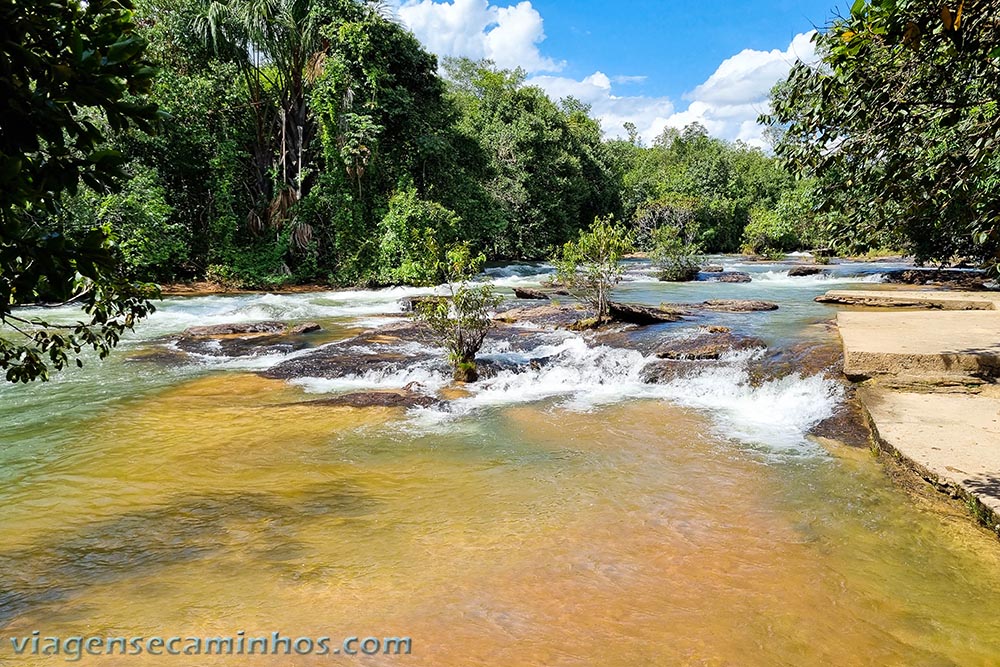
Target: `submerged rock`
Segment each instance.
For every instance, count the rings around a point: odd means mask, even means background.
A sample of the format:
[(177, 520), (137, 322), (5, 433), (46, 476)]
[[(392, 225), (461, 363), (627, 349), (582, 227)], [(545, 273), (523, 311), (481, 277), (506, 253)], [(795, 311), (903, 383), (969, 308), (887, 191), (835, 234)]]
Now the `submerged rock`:
[(405, 389), (398, 391), (370, 391), (350, 393), (316, 400), (300, 402), (295, 405), (326, 407), (341, 407), (364, 408), (380, 407), (401, 408), (429, 407), (439, 404), (440, 400), (427, 395)]
[(759, 338), (742, 336), (726, 332), (712, 332), (708, 331), (689, 338), (681, 338), (668, 340), (661, 344), (653, 353), (661, 359), (682, 360), (717, 360), (727, 354), (734, 352), (755, 349), (766, 349), (766, 343)]
[(527, 288), (521, 288), (515, 287), (513, 290), (517, 298), (527, 300), (549, 300), (549, 296), (545, 293), (538, 290)]

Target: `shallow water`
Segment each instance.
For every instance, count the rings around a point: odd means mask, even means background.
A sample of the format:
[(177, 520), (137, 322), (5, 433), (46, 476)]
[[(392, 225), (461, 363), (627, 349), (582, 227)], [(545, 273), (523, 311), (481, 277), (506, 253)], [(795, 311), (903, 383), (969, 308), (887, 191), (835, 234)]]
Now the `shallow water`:
[[(137, 354), (164, 349), (159, 337), (198, 324), (269, 318), (322, 321), (327, 331), (320, 343), (331, 344), (397, 310), (398, 291), (172, 299), (107, 362), (60, 376), (47, 385), (0, 389), (0, 664), (58, 664), (66, 657), (14, 657), (9, 638), (39, 630), (44, 636), (190, 636), (247, 635), (413, 637), (411, 656), (295, 657), (294, 664), (535, 665), (995, 665), (1000, 658), (1000, 548), (964, 516), (911, 498), (891, 484), (867, 452), (813, 443), (804, 434), (840, 401), (838, 387), (820, 378), (788, 378), (754, 387), (739, 357), (697, 376), (662, 386), (643, 385), (637, 375), (645, 361), (637, 352), (588, 348), (572, 334), (554, 335), (542, 351), (487, 350), (488, 354), (558, 355), (559, 362), (529, 374), (501, 376), (458, 399), (449, 410), (360, 410), (295, 404), (320, 392), (403, 385), (417, 378), (431, 391), (446, 384), (429, 366), (390, 376), (286, 383), (254, 375), (283, 357), (203, 358), (179, 365), (128, 360)], [(776, 313), (712, 316), (706, 320), (760, 335), (774, 345), (832, 335), (821, 323), (835, 312), (811, 300), (832, 285), (871, 287), (880, 266), (840, 267), (843, 277), (788, 279), (775, 267), (751, 267), (759, 279), (748, 285), (663, 285), (647, 279), (637, 264), (620, 298), (648, 303), (698, 301), (709, 298), (767, 298), (782, 304)], [(90, 664), (293, 664), (281, 656), (83, 657)], [(521, 266), (493, 270), (500, 285), (536, 284), (546, 268)], [(661, 335), (680, 335), (704, 321), (665, 326)]]

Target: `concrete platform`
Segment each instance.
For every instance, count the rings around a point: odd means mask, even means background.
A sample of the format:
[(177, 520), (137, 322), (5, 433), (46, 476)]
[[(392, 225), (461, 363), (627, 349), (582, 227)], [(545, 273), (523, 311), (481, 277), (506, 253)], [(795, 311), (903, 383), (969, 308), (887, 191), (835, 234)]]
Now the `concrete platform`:
[(929, 384), (940, 382), (960, 383), (965, 380), (976, 381), (1000, 377), (1000, 311), (950, 311), (944, 312), (916, 311), (884, 312), (839, 312), (837, 321), (844, 347), (844, 373), (853, 379), (858, 380), (887, 376), (903, 378), (926, 377)]
[(875, 388), (862, 388), (858, 394), (875, 425), (880, 442), (903, 457), (926, 479), (942, 489), (965, 498), (975, 498), (992, 513), (991, 517), (980, 512), (981, 518), (989, 518), (992, 529), (998, 531), (997, 518), (1000, 514), (1000, 398), (963, 394), (925, 394), (896, 392)]
[(886, 308), (913, 308), (937, 310), (1000, 310), (1000, 292), (978, 292), (919, 290), (834, 290), (816, 298), (817, 302), (841, 305)]

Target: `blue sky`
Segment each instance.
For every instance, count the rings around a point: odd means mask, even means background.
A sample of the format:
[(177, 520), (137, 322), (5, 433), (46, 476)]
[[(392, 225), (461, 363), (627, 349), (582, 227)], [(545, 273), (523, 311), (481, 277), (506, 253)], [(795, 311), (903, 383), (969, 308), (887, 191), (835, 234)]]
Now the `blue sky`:
[(682, 127), (692, 121), (702, 122), (717, 137), (763, 145), (755, 118), (767, 109), (767, 92), (777, 80), (784, 77), (794, 60), (814, 58), (810, 38), (814, 26), (823, 26), (842, 3), (834, 0), (757, 0), (750, 2), (679, 3), (650, 0), (609, 1), (573, 0), (396, 0), (397, 14), (429, 50), (443, 56), (490, 57), (503, 67), (521, 66), (529, 72), (529, 82), (547, 90), (555, 98), (571, 94), (591, 104), (609, 136), (622, 135), (624, 122), (634, 122), (649, 142), (667, 126)]

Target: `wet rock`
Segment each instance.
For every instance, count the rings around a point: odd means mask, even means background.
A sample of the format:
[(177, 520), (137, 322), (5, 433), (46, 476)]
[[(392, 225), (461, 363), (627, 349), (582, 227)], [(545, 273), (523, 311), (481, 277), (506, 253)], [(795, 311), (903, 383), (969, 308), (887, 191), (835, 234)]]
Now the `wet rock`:
[(699, 268), (693, 267), (684, 271), (674, 272), (664, 272), (659, 275), (659, 280), (662, 282), (691, 282), (698, 279), (700, 272)]
[(368, 373), (389, 373), (400, 370), (413, 364), (436, 360), (441, 368), (446, 367), (444, 357), (436, 347), (438, 343), (432, 331), (423, 324), (415, 322), (404, 322), (366, 332), (354, 338), (317, 349), (312, 352), (283, 362), (261, 373), (262, 377), (285, 380), (304, 377), (315, 377), (329, 379), (364, 375)]
[(860, 402), (851, 391), (846, 399), (839, 404), (832, 416), (816, 425), (810, 430), (809, 434), (818, 437), (834, 440), (851, 447), (862, 448), (870, 448), (872, 441), (872, 431), (868, 424), (867, 416)]
[(309, 322), (293, 326), (280, 321), (264, 321), (193, 327), (189, 328), (173, 339), (175, 347), (184, 352), (207, 356), (226, 357), (257, 356), (275, 354), (285, 354), (311, 347), (310, 342), (301, 338), (302, 335), (322, 330), (318, 323)]
[(754, 349), (766, 349), (766, 343), (759, 338), (742, 336), (730, 333), (720, 333), (704, 332), (689, 338), (670, 339), (661, 344), (655, 351), (655, 355), (661, 359), (682, 360), (717, 360), (728, 353)]
[(162, 348), (155, 348), (151, 349), (143, 350), (125, 357), (125, 362), (138, 363), (150, 363), (165, 366), (179, 366), (188, 363), (188, 358), (183, 352)]
[(546, 305), (531, 307), (516, 307), (497, 314), (495, 320), (511, 324), (528, 322), (540, 325), (562, 328), (570, 328), (579, 326), (583, 321), (594, 318), (595, 313), (589, 310), (567, 306)]
[(645, 366), (640, 373), (640, 377), (645, 384), (666, 384), (675, 380), (687, 377), (696, 372), (711, 367), (713, 361), (697, 360), (688, 360), (663, 360), (650, 363)]
[(754, 384), (791, 375), (811, 376), (821, 374), (829, 378), (838, 380), (842, 380), (843, 356), (842, 346), (832, 340), (817, 342), (806, 341), (772, 351), (753, 365), (751, 369), (751, 377)]
[(515, 287), (513, 290), (517, 298), (528, 300), (549, 300), (549, 296), (541, 291), (528, 288), (521, 288)]
[(308, 322), (294, 326), (288, 329), (287, 335), (300, 335), (317, 332), (322, 330), (322, 327), (318, 324), (314, 322)]
[(723, 273), (725, 269), (722, 265), (707, 265), (702, 267), (701, 271), (705, 273)]
[(757, 300), (709, 300), (695, 306), (698, 308), (718, 312), (731, 312), (735, 313), (756, 312), (762, 312), (778, 310), (779, 306), (772, 302)]
[(430, 295), (418, 296), (404, 297), (398, 301), (405, 313), (416, 313), (418, 309), (424, 305), (436, 305), (447, 300), (447, 297)]
[(440, 403), (438, 399), (429, 396), (404, 389), (400, 391), (371, 391), (350, 393), (317, 400), (301, 402), (296, 405), (324, 407), (341, 407), (364, 408), (380, 407), (399, 408), (431, 407)]
[(278, 321), (263, 321), (259, 322), (250, 322), (191, 327), (182, 332), (181, 336), (190, 338), (201, 337), (218, 337), (232, 335), (271, 334), (282, 334), (286, 332), (288, 324)]
[(708, 280), (725, 283), (749, 283), (753, 281), (749, 273), (741, 272), (724, 272), (719, 274), (705, 274), (708, 276)]
[(647, 325), (668, 322), (676, 322), (682, 320), (685, 313), (681, 308), (652, 307), (616, 302), (609, 302), (609, 311), (612, 318), (616, 321), (639, 325)]
[(824, 269), (821, 267), (805, 266), (794, 266), (789, 271), (789, 277), (805, 277), (817, 275), (824, 273)]
[(887, 280), (891, 283), (917, 285), (938, 285), (967, 290), (981, 290), (986, 289), (985, 285), (989, 280), (984, 271), (972, 271), (952, 269), (923, 269), (900, 270), (887, 272)]

